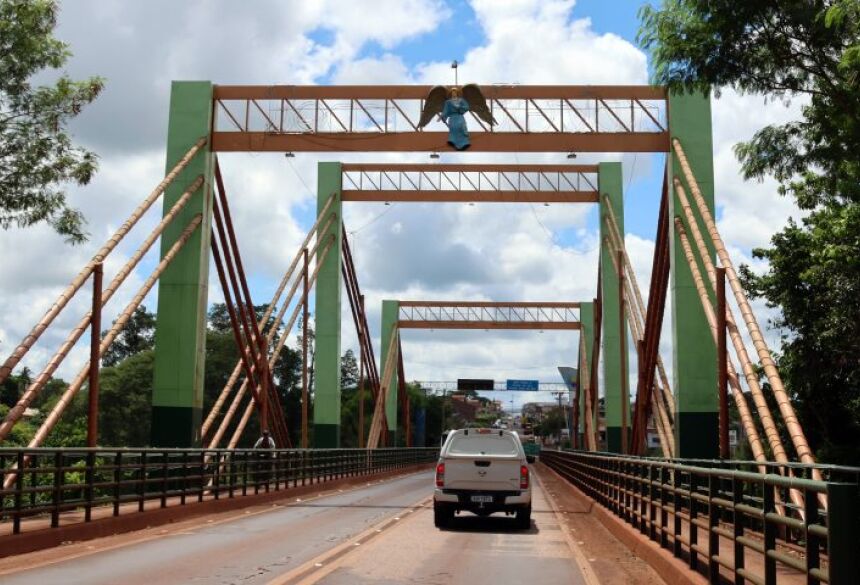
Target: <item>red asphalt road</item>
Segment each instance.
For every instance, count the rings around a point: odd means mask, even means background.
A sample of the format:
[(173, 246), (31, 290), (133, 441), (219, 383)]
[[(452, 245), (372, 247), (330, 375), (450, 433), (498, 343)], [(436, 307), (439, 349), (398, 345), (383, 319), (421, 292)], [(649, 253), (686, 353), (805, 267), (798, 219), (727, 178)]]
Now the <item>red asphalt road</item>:
[(316, 583), (494, 583), (587, 583), (573, 550), (539, 486), (536, 486), (532, 528), (528, 531), (515, 531), (512, 518), (496, 517), (481, 519), (466, 514), (456, 520), (451, 530), (439, 531), (432, 526), (432, 511), (427, 507), (405, 515), (402, 511), (432, 496), (432, 472), (423, 472), (314, 499), (232, 514), (229, 520), (196, 520), (175, 526), (75, 545), (3, 560), (0, 564), (0, 583), (7, 585), (61, 583), (65, 585), (114, 583), (151, 585), (185, 583), (215, 584)]

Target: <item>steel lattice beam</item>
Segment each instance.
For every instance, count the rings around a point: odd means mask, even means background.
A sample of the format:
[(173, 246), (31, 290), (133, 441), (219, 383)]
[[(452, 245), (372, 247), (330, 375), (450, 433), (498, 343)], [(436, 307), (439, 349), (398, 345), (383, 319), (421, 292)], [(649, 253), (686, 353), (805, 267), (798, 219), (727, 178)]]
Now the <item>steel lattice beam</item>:
[[(215, 86), (214, 99), (215, 120), (211, 147), (216, 151), (342, 151), (432, 151), (446, 148), (447, 132), (444, 124), (438, 119), (422, 130), (417, 127), (423, 102), (431, 86)], [(491, 85), (481, 87), (498, 125), (490, 127), (472, 114), (469, 119), (473, 151), (500, 152), (665, 152), (670, 148), (666, 122), (666, 90), (653, 86), (501, 86)]]
[(344, 201), (453, 202), (545, 202), (570, 203), (598, 201), (597, 177), (598, 165), (586, 165), (418, 164), (384, 164), (344, 164), (342, 182), (344, 188), (342, 195)]
[(546, 302), (542, 303), (514, 302), (446, 302), (424, 301), (400, 301), (398, 326), (402, 329), (515, 329), (542, 330), (576, 330), (580, 329), (579, 314), (579, 303)]

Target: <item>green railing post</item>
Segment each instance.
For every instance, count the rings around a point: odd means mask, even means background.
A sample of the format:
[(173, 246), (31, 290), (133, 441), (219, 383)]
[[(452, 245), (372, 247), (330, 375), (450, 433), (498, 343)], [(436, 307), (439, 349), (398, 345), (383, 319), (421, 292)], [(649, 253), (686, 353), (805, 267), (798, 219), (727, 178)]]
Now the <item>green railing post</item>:
[(206, 457), (207, 453), (204, 449), (200, 453), (198, 473), (198, 502), (202, 502), (204, 497), (206, 470)]
[(762, 482), (762, 506), (763, 518), (762, 525), (764, 552), (763, 556), (764, 564), (764, 579), (765, 585), (776, 585), (776, 561), (767, 553), (776, 549), (776, 544), (777, 528), (772, 521), (768, 521), (768, 515), (775, 511), (775, 507), (774, 488), (763, 481)]
[(169, 453), (165, 450), (162, 457), (162, 469), (161, 492), (161, 508), (166, 508), (167, 504), (168, 481), (169, 459)]
[[(88, 451), (85, 458), (86, 462), (85, 480), (86, 484), (85, 491), (85, 516), (84, 521), (87, 522), (91, 521), (92, 505), (95, 494), (94, 488), (95, 478), (95, 451)], [(32, 487), (36, 487), (36, 482), (32, 482)], [(35, 491), (31, 493), (35, 496)]]
[(719, 535), (716, 531), (719, 526), (720, 514), (720, 510), (713, 498), (719, 497), (719, 487), (720, 477), (711, 474), (708, 479), (708, 571), (709, 579), (712, 585), (720, 585), (720, 579), (719, 564), (716, 559), (719, 555)]
[(743, 495), (744, 485), (743, 481), (736, 477), (732, 478), (732, 501), (735, 507), (735, 511), (733, 514), (733, 531), (734, 541), (733, 548), (734, 557), (735, 585), (744, 585), (746, 579), (738, 572), (745, 568), (745, 545), (737, 540), (744, 535), (744, 514), (737, 511), (737, 506), (743, 503)]
[(14, 504), (13, 531), (14, 535), (20, 533), (21, 516), (23, 504), (24, 477), (25, 463), (25, 459), (23, 450), (18, 452), (17, 461), (17, 472), (15, 484)]
[(62, 474), (62, 452), (58, 450), (54, 455), (54, 468), (53, 481), (52, 504), (51, 527), (55, 528), (59, 526), (59, 519), (61, 496), (60, 489)]
[(183, 451), (181, 454), (182, 461), (181, 474), (181, 484), (180, 505), (185, 505), (186, 501), (186, 497), (188, 486), (187, 482), (188, 480), (188, 453)]
[[(845, 483), (827, 483), (828, 516), (827, 520), (829, 567), (829, 585), (841, 585), (856, 584), (860, 575), (860, 556), (857, 545), (858, 518), (860, 518), (860, 493), (857, 485)], [(814, 496), (808, 493), (807, 498), (814, 500)]]
[(141, 451), (140, 469), (140, 473), (138, 505), (138, 511), (143, 512), (144, 511), (147, 486), (147, 451)]

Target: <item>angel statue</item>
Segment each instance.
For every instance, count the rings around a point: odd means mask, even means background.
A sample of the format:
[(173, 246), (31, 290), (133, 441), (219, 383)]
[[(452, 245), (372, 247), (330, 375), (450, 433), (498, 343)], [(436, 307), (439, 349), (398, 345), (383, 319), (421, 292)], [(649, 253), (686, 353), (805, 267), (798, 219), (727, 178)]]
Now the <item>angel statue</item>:
[(436, 86), (431, 89), (425, 101), (418, 127), (423, 129), (438, 113), (449, 128), (448, 143), (459, 151), (467, 149), (470, 145), (469, 133), (464, 115), (470, 110), (489, 125), (497, 124), (488, 107), (486, 100), (477, 84), (467, 84), (461, 88), (454, 86), (449, 89), (444, 86)]

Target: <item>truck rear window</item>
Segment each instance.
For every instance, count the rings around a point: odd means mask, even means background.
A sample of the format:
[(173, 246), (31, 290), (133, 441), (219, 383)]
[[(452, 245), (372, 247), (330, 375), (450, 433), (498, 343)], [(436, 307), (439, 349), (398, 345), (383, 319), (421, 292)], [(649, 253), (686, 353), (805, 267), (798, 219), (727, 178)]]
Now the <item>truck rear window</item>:
[(500, 436), (496, 434), (490, 435), (457, 435), (451, 441), (448, 453), (453, 454), (499, 455), (517, 455), (518, 451), (517, 446), (513, 438), (509, 435)]

